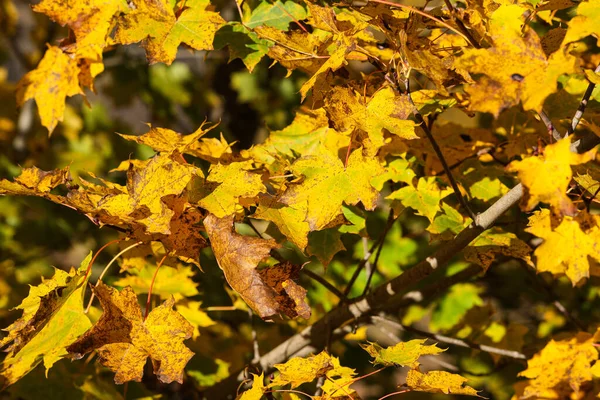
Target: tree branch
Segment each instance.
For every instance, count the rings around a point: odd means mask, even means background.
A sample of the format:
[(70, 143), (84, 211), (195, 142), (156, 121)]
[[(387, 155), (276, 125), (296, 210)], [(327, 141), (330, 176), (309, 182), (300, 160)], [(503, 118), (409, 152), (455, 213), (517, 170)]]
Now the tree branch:
[(515, 359), (525, 360), (528, 358), (524, 354), (517, 351), (508, 350), (486, 345), (482, 345), (468, 341), (430, 332), (424, 331), (410, 327), (410, 326), (403, 325), (391, 319), (378, 316), (373, 316), (369, 319), (375, 323), (383, 323), (388, 324), (398, 329), (416, 334), (416, 335), (432, 339), (441, 342), (456, 346), (474, 349), (490, 353), (496, 354)]
[[(590, 82), (583, 96), (579, 106), (573, 118), (568, 130), (567, 136), (573, 133), (578, 125), (580, 121), (587, 106), (590, 97), (595, 87), (594, 83)], [(600, 73), (600, 63), (596, 68), (594, 72), (596, 73)]]

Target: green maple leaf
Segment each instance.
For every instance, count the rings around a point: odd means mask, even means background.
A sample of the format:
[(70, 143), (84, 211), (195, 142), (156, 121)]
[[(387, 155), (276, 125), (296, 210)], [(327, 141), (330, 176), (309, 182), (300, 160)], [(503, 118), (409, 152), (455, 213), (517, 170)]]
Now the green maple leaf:
[(68, 273), (57, 269), (55, 275), (38, 286), (31, 288), (29, 296), (16, 308), (24, 311), (22, 317), (6, 329), (10, 334), (0, 342), (2, 347), (12, 342), (8, 349), (9, 355), (4, 359), (0, 372), (4, 386), (11, 385), (36, 367), (42, 361), (47, 371), (53, 364), (67, 355), (66, 347), (72, 343), (82, 334), (92, 326), (88, 317), (84, 314), (83, 305), (83, 296), (89, 276), (86, 272), (91, 256), (91, 251), (77, 270), (73, 269)]
[(387, 199), (395, 199), (400, 200), (405, 207), (410, 207), (417, 211), (419, 215), (426, 216), (432, 223), (435, 216), (440, 209), (439, 202), (451, 193), (452, 189), (441, 189), (437, 183), (435, 177), (423, 177), (419, 179), (416, 188), (411, 185), (407, 186), (396, 191), (389, 195)]

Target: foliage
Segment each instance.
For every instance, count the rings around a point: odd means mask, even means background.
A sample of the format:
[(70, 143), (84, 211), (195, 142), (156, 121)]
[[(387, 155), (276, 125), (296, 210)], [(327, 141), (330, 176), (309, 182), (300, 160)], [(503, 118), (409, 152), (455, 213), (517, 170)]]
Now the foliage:
[(282, 398), (343, 399), (465, 395), (492, 398), (590, 398), (600, 393), (598, 352), (600, 232), (599, 201), (600, 177), (596, 149), (600, 139), (600, 0), (554, 0), (403, 2), (372, 0), (367, 2), (156, 0), (43, 0), (32, 6), (0, 0), (0, 149), (0, 317), (5, 327), (0, 377), (8, 398), (41, 398), (53, 391), (60, 398)]

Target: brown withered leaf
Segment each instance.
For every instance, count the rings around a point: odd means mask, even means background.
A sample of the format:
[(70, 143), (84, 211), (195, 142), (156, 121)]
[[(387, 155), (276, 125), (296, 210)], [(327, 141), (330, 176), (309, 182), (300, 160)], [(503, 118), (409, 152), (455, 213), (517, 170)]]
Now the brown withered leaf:
[(175, 381), (182, 383), (184, 367), (194, 354), (182, 342), (193, 335), (193, 326), (182, 316), (172, 309), (174, 302), (173, 298), (152, 310), (144, 321), (136, 295), (129, 286), (120, 291), (99, 282), (94, 291), (101, 303), (104, 313), (92, 328), (66, 349), (76, 360), (93, 351), (97, 351), (102, 364), (116, 373), (114, 380), (118, 384), (130, 381), (141, 381), (147, 357), (151, 358), (155, 374), (161, 382), (168, 383)]
[(293, 318), (299, 315), (306, 319), (310, 318), (311, 312), (310, 306), (305, 302), (306, 294), (306, 289), (305, 289), (293, 281), (298, 279), (301, 266), (293, 264), (289, 262), (285, 262), (258, 271), (260, 276), (266, 284), (275, 290), (277, 294), (276, 299), (285, 314)]
[(257, 270), (258, 263), (268, 257), (271, 250), (277, 247), (276, 241), (240, 235), (233, 231), (233, 215), (222, 219), (210, 214), (204, 219), (204, 225), (208, 234), (214, 254), (230, 286), (239, 293), (249, 306), (263, 319), (267, 319), (279, 313), (283, 313), (292, 318), (299, 315), (304, 317), (309, 314), (309, 309), (304, 299), (303, 289), (294, 283), (292, 279), (297, 271), (288, 265), (275, 266), (262, 271)]

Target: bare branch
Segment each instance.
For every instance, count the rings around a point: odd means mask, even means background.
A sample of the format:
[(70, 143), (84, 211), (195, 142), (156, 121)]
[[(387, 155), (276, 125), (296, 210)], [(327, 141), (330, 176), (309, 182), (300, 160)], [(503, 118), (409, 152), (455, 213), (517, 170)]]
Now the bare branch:
[(464, 347), (500, 355), (511, 358), (523, 360), (528, 359), (525, 355), (517, 351), (508, 350), (486, 345), (477, 344), (472, 342), (443, 335), (420, 330), (399, 323), (391, 319), (378, 316), (372, 316), (371, 319), (374, 323), (384, 323), (392, 326), (398, 329), (416, 334), (416, 335), (428, 338), (455, 346)]
[(556, 141), (561, 140), (562, 136), (554, 126), (549, 117), (545, 112), (546, 111), (542, 110), (537, 114), (539, 115), (541, 120), (546, 126), (548, 130), (548, 133), (552, 135), (552, 136)]
[(323, 286), (329, 291), (341, 300), (345, 298), (344, 294), (343, 294), (332, 284), (319, 275), (307, 269), (302, 269), (302, 273), (319, 283)]
[[(590, 82), (583, 96), (579, 106), (575, 114), (569, 127), (567, 135), (573, 134), (580, 121), (587, 106), (590, 97), (595, 87), (594, 83)], [(594, 72), (600, 73), (600, 63), (596, 68)]]

